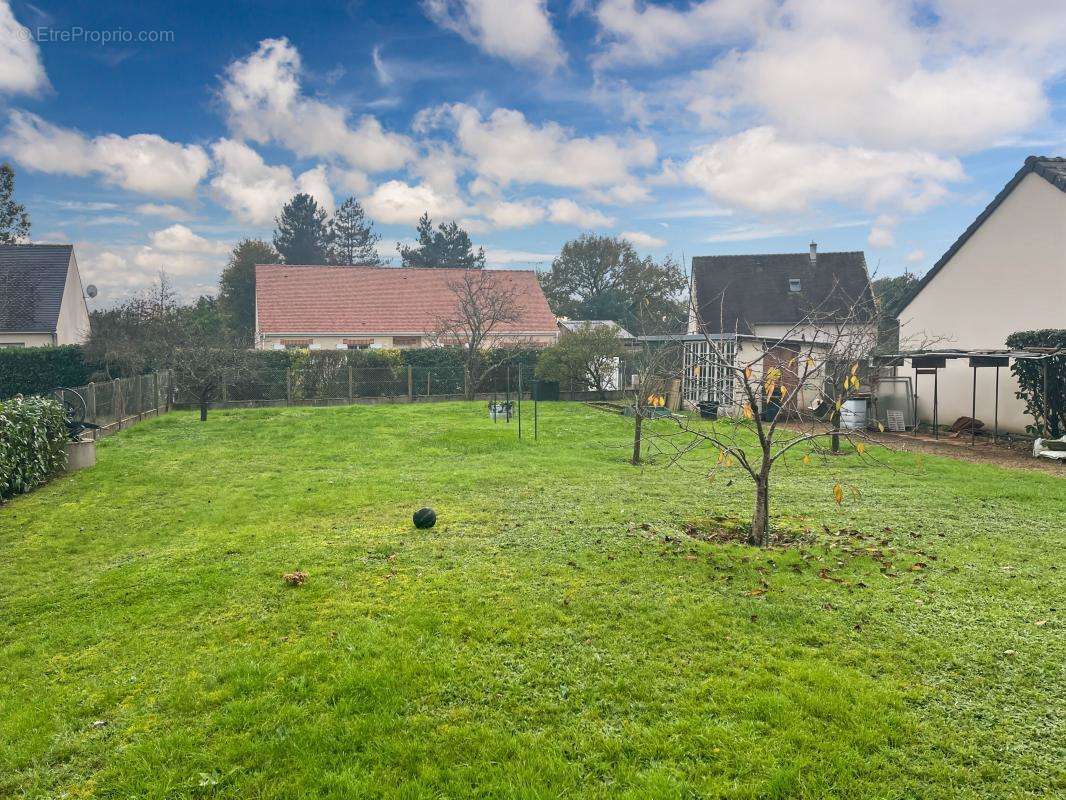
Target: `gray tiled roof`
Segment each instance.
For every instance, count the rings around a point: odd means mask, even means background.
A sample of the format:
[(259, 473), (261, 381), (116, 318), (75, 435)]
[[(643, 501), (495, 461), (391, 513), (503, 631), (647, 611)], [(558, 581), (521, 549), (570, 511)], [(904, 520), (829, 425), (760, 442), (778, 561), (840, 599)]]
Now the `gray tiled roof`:
[[(809, 253), (705, 256), (692, 258), (693, 285), (698, 310), (704, 333), (752, 333), (755, 325), (799, 323), (814, 312), (822, 321), (842, 321), (857, 303), (872, 306), (872, 295), (864, 255), (861, 251), (845, 252), (819, 252), (815, 261), (811, 261)], [(800, 281), (798, 293), (790, 290), (790, 279)]]
[(72, 251), (72, 245), (0, 245), (0, 331), (53, 332), (56, 328)]
[(954, 256), (977, 230), (995, 211), (1022, 180), (1032, 172), (1038, 175), (1060, 190), (1066, 192), (1066, 158), (1058, 157), (1028, 156), (1022, 167), (979, 215), (930, 269), (917, 285), (912, 290), (909, 296), (897, 314), (897, 319), (925, 287)]

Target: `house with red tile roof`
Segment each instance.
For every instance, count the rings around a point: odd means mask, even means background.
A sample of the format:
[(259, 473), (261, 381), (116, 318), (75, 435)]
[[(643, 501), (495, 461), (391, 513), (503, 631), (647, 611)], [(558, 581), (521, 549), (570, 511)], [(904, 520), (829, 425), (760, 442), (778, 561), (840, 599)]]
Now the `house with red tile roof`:
[[(456, 316), (459, 300), (454, 288), (468, 270), (445, 268), (411, 268), (269, 264), (256, 266), (256, 327), (255, 346), (259, 349), (335, 349), (410, 348), (431, 346), (441, 321)], [(513, 298), (516, 319), (496, 326), (487, 341), (490, 346), (521, 343), (539, 346), (554, 344), (558, 335), (557, 324), (533, 270), (483, 270), (484, 276)]]

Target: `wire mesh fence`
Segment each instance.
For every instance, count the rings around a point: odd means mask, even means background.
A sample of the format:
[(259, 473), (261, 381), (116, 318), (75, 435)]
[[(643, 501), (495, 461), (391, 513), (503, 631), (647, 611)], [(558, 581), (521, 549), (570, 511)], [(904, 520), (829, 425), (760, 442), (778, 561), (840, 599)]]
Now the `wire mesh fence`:
[(139, 420), (162, 413), (169, 409), (169, 397), (172, 390), (171, 373), (165, 371), (99, 382), (95, 382), (82, 386), (65, 388), (75, 391), (84, 404), (85, 416), (84, 421), (100, 427), (93, 434), (98, 438), (111, 434)]

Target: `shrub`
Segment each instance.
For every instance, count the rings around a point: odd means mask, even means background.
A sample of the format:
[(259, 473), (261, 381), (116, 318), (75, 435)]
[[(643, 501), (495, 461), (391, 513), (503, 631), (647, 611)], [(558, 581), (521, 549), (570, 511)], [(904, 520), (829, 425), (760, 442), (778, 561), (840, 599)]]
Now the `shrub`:
[(0, 404), (0, 500), (28, 491), (44, 482), (66, 466), (66, 445), (68, 438), (65, 414), (60, 402), (49, 398), (17, 396)]
[[(1033, 435), (1045, 435), (1049, 430), (1051, 438), (1058, 438), (1066, 432), (1066, 354), (1040, 360), (1030, 359), (1018, 359), (1011, 366), (1012, 373), (1016, 376), (1020, 389), (1015, 395), (1026, 402), (1026, 410), (1038, 423), (1027, 428)], [(1006, 345), (1011, 349), (1044, 348), (1066, 348), (1066, 329), (1044, 329), (1012, 333), (1006, 340)], [(1047, 367), (1047, 393), (1045, 398), (1044, 375), (1045, 363)]]
[(21, 395), (43, 394), (58, 386), (78, 387), (88, 383), (95, 368), (87, 362), (83, 348), (76, 344), (56, 347), (0, 348), (0, 399)]

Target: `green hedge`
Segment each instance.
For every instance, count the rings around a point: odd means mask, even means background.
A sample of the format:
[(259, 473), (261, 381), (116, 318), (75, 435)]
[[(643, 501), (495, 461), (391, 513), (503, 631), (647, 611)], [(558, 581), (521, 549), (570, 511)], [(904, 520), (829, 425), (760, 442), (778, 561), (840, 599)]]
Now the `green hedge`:
[(86, 361), (83, 347), (76, 345), (54, 347), (0, 348), (0, 399), (23, 395), (45, 394), (57, 386), (77, 387), (87, 384), (95, 368)]
[(0, 500), (28, 491), (44, 482), (66, 466), (66, 447), (68, 432), (64, 410), (58, 401), (46, 398), (18, 396), (0, 403)]
[[(1015, 395), (1026, 402), (1027, 413), (1036, 419), (1037, 425), (1028, 426), (1030, 433), (1040, 436), (1050, 434), (1051, 438), (1058, 438), (1066, 434), (1066, 354), (1042, 360), (1030, 359), (1017, 359), (1010, 368), (1018, 381), (1020, 389)], [(1066, 329), (1043, 329), (1012, 333), (1006, 340), (1006, 345), (1011, 349), (1044, 348), (1066, 348)], [(1046, 363), (1047, 369), (1047, 397), (1044, 393), (1044, 367)]]

